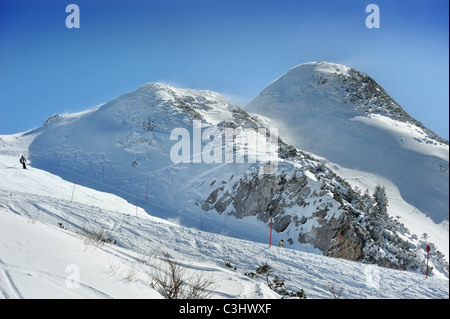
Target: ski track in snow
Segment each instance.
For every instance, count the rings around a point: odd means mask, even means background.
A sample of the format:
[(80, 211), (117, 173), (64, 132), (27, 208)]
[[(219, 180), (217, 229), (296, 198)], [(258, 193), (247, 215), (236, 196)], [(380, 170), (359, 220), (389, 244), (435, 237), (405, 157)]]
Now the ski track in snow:
[(20, 293), (17, 289), (12, 281), (10, 276), (8, 272), (5, 268), (5, 264), (3, 263), (1, 259), (0, 260), (0, 292), (3, 296), (4, 300), (5, 299), (17, 298), (15, 299), (22, 298), (22, 297)]

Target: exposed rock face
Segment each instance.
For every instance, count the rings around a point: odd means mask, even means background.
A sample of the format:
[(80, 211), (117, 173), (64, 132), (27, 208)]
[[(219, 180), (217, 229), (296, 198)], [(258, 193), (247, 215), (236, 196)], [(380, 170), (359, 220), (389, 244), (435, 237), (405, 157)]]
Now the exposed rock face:
[[(310, 189), (307, 185), (306, 177), (297, 177), (287, 180), (282, 176), (278, 178), (269, 175), (260, 177), (256, 176), (248, 181), (240, 180), (235, 195), (235, 212), (232, 214), (238, 217), (252, 216), (256, 215), (258, 219), (267, 222), (272, 214), (274, 218), (274, 229), (280, 232), (284, 230), (288, 226), (286, 216), (282, 217), (285, 209), (293, 206), (294, 204), (300, 206), (304, 204), (304, 200), (310, 194)], [(288, 194), (287, 198), (283, 197), (282, 194)]]
[[(278, 231), (283, 231), (290, 224), (290, 218), (283, 218), (284, 209), (291, 207), (295, 204), (303, 206), (305, 198), (310, 194), (310, 189), (307, 185), (306, 176), (298, 177), (294, 177), (288, 180), (283, 176), (266, 175), (260, 176), (256, 174), (240, 180), (233, 185), (234, 193), (226, 192), (219, 198), (219, 191), (223, 191), (224, 187), (214, 190), (203, 204), (202, 208), (208, 210), (214, 208), (217, 212), (222, 213), (226, 210), (229, 204), (233, 203), (233, 210), (228, 214), (241, 218), (249, 216), (257, 216), (258, 219), (264, 222), (268, 221), (271, 214), (275, 219), (274, 228)], [(284, 192), (289, 194), (288, 198), (282, 197)]]
[[(307, 243), (323, 251), (325, 255), (345, 258), (351, 260), (359, 260), (362, 256), (364, 241), (358, 230), (339, 208), (340, 204), (329, 195), (327, 195), (322, 182), (316, 181), (299, 172), (291, 177), (284, 175), (263, 175), (253, 174), (241, 179), (232, 186), (233, 192), (227, 191), (225, 186), (215, 189), (203, 203), (202, 208), (206, 210), (215, 210), (221, 214), (225, 213), (241, 218), (256, 216), (258, 220), (268, 224), (271, 214), (273, 217), (273, 230), (279, 233), (287, 232), (292, 236), (296, 237), (299, 243)], [(293, 239), (289, 238), (288, 243), (293, 244)], [(341, 234), (345, 240), (339, 241)]]
[(346, 218), (345, 217), (340, 221), (333, 221), (329, 226), (324, 228), (330, 229), (330, 234), (332, 230), (335, 230), (334, 234), (328, 245), (324, 247), (324, 254), (328, 256), (342, 258), (357, 261), (363, 257), (363, 248), (365, 244), (364, 238), (361, 233), (359, 227)]

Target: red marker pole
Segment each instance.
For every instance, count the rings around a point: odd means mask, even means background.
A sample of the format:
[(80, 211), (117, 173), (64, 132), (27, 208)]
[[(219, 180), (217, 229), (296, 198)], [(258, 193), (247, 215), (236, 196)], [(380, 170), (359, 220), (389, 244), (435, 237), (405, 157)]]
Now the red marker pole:
[(431, 249), (429, 245), (428, 244), (426, 248), (427, 252), (427, 262), (426, 275), (426, 279), (428, 276), (428, 265), (429, 255), (430, 249)]
[(271, 213), (270, 218), (270, 234), (269, 247), (271, 247), (272, 230), (272, 221), (273, 217)]

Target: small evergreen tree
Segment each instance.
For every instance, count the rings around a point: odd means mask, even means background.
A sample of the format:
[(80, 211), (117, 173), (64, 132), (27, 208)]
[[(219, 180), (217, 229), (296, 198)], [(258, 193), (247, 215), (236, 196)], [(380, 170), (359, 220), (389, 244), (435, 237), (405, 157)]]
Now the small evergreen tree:
[(375, 213), (378, 215), (387, 215), (388, 198), (387, 197), (386, 191), (384, 186), (378, 185), (377, 186), (373, 195), (374, 202), (375, 206)]

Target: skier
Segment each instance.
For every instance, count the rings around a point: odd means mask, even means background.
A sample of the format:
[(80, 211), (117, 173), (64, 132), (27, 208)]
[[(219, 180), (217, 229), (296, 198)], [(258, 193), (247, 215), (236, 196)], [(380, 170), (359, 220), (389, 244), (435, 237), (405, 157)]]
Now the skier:
[(279, 242), (278, 247), (282, 247), (284, 243), (284, 240), (283, 239)]
[(26, 158), (22, 155), (20, 159), (20, 164), (21, 162), (23, 166), (23, 170), (24, 169), (28, 168), (26, 166)]

